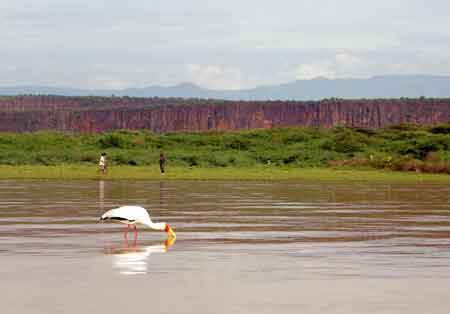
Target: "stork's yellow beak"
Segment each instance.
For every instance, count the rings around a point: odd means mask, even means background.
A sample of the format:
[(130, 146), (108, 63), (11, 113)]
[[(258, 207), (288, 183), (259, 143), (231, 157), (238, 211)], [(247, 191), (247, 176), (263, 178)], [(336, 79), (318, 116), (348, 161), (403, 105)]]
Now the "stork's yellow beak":
[(176, 239), (177, 238), (168, 237), (165, 242), (166, 251), (175, 243)]
[(170, 226), (167, 231), (167, 236), (170, 238), (176, 239), (176, 235), (172, 228)]

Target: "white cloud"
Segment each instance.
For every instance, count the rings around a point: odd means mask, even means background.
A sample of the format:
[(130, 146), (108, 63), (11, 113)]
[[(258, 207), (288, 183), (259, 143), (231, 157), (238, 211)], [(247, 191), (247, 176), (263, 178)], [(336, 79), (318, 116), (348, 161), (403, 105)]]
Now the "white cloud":
[(318, 60), (314, 60), (308, 63), (302, 63), (295, 68), (296, 79), (311, 79), (319, 77), (325, 77), (331, 79), (335, 78), (356, 77), (360, 77), (362, 73), (368, 65), (366, 61), (362, 59), (362, 58), (348, 52), (339, 52), (333, 56), (323, 58)]
[(239, 89), (247, 87), (243, 85), (242, 74), (240, 69), (235, 67), (224, 67), (216, 65), (186, 64), (186, 72), (187, 80), (200, 86), (212, 89)]
[(296, 79), (311, 79), (319, 77), (334, 78), (336, 75), (333, 64), (328, 61), (318, 62), (307, 64), (300, 64), (296, 69)]
[(360, 58), (350, 53), (345, 52), (341, 52), (336, 54), (335, 58), (336, 66), (341, 67), (342, 67), (344, 71), (347, 71), (358, 70), (358, 68), (364, 65), (364, 61)]

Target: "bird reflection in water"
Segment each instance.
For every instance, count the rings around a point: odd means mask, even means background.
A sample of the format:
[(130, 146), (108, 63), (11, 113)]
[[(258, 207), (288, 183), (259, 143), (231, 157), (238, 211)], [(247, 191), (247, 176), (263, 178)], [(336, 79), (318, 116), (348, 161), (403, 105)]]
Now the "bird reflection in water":
[(147, 267), (147, 260), (152, 253), (166, 253), (176, 240), (175, 238), (168, 238), (164, 243), (160, 244), (145, 246), (138, 246), (136, 237), (134, 241), (130, 244), (127, 238), (124, 238), (124, 247), (109, 247), (105, 248), (105, 254), (113, 256), (113, 268), (121, 274), (124, 275), (134, 275), (145, 274), (148, 272)]

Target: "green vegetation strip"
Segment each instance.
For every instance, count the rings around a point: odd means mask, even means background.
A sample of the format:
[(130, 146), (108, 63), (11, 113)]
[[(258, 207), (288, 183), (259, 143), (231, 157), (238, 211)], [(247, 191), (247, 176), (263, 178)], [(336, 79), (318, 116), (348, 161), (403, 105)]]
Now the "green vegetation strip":
[[(158, 168), (160, 151), (165, 153), (168, 172), (166, 179), (324, 179), (367, 180), (446, 181), (450, 171), (450, 124), (436, 126), (399, 125), (380, 130), (340, 127), (329, 129), (307, 128), (291, 128), (248, 130), (237, 132), (220, 132), (155, 134), (144, 130), (134, 131), (125, 130), (96, 134), (75, 134), (58, 132), (14, 133), (0, 133), (0, 178), (68, 178), (95, 179), (101, 177), (97, 170), (100, 154), (105, 151), (110, 169), (106, 179), (160, 179)], [(424, 173), (442, 174), (434, 176), (425, 175)]]
[(107, 174), (100, 174), (96, 166), (61, 165), (57, 166), (8, 166), (2, 165), (0, 169), (0, 179), (84, 179), (107, 180), (129, 179), (138, 180), (262, 180), (266, 181), (285, 180), (324, 181), (346, 181), (393, 182), (416, 183), (450, 183), (450, 175), (416, 173), (385, 170), (371, 170), (320, 168), (297, 168), (264, 166), (241, 168), (223, 167), (217, 168), (179, 167), (168, 167), (166, 175), (161, 175), (158, 168), (154, 166), (143, 167), (139, 166), (119, 166), (111, 167)]

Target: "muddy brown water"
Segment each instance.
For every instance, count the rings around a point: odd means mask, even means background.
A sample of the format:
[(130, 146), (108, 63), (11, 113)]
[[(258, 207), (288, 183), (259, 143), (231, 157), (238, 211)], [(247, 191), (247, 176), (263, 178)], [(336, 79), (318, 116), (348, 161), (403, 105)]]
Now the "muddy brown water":
[[(347, 183), (254, 182), (56, 181), (0, 181), (0, 300), (4, 314), (51, 313), (363, 313), (450, 313), (450, 185), (427, 185)], [(176, 243), (166, 243), (164, 234), (140, 227), (137, 241), (130, 232), (127, 242), (123, 236), (123, 225), (111, 223), (98, 223), (102, 211), (125, 204), (138, 204), (149, 209), (154, 221), (167, 221), (173, 226), (177, 234)]]

